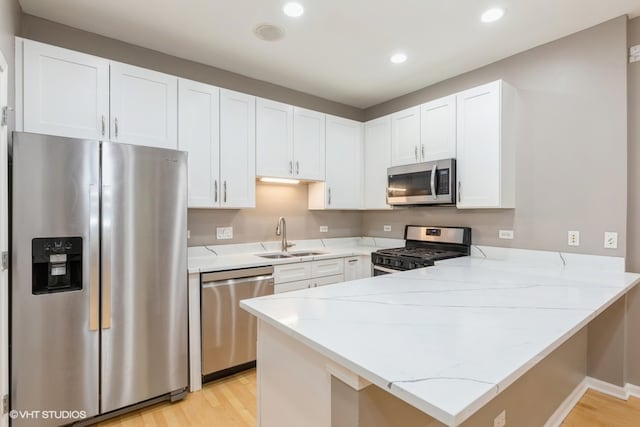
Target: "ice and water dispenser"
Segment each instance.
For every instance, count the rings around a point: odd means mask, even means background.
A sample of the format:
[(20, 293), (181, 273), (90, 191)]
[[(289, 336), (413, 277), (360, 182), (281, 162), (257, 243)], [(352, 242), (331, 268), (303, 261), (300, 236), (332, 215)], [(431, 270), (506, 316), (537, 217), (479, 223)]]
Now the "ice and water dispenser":
[(57, 238), (33, 238), (32, 243), (32, 294), (36, 295), (72, 291), (82, 289), (82, 237), (59, 237)]

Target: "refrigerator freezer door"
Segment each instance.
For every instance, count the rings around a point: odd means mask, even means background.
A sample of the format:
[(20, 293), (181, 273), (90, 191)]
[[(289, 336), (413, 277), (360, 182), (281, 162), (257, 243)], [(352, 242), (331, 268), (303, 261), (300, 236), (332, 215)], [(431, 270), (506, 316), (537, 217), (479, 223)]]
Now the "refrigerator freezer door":
[(114, 143), (103, 143), (102, 156), (102, 328), (102, 413), (107, 412), (186, 387), (188, 382), (187, 341), (187, 266), (186, 262), (187, 194), (187, 178), (186, 153), (176, 151)]
[[(17, 410), (84, 411), (88, 417), (99, 414), (99, 332), (97, 326), (99, 215), (99, 142), (14, 132), (12, 148), (12, 201), (11, 390), (11, 408)], [(76, 419), (35, 418), (18, 417), (12, 420), (12, 427), (64, 425)], [(44, 273), (32, 258), (34, 252), (46, 250), (49, 261), (45, 260)], [(65, 277), (71, 267), (82, 274), (73, 279), (74, 285), (64, 289)], [(81, 248), (80, 254), (76, 254), (79, 243)]]

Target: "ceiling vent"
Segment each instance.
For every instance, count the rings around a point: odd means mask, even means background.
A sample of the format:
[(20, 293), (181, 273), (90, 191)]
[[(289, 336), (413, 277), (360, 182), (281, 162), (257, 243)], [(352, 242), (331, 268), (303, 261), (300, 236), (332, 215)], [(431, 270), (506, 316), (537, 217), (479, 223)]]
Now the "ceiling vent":
[(254, 30), (254, 34), (260, 39), (266, 41), (276, 41), (282, 39), (284, 36), (284, 30), (277, 26), (270, 24), (259, 24)]

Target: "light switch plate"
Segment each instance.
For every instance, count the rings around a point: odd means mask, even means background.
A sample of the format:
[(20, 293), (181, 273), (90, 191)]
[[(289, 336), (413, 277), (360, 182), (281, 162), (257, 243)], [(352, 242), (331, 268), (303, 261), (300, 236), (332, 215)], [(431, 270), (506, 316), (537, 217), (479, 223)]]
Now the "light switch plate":
[(391, 225), (384, 225), (383, 228), (384, 231), (387, 232), (391, 232), (392, 230), (392, 229)]
[(613, 249), (617, 249), (618, 247), (618, 233), (616, 232), (605, 232), (604, 235), (604, 248)]
[(327, 226), (320, 226), (319, 232), (320, 231), (322, 233), (327, 233), (329, 231), (329, 227)]
[(190, 230), (187, 230), (187, 239), (190, 239)]
[(217, 235), (217, 239), (221, 240), (232, 239), (233, 239), (233, 227), (217, 227), (216, 229)]

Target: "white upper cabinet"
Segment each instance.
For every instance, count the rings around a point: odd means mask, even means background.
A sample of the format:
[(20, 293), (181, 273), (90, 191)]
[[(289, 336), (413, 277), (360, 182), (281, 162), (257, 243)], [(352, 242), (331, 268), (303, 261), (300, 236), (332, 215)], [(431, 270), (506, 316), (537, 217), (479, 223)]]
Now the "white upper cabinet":
[(387, 168), (391, 166), (391, 116), (386, 116), (365, 123), (364, 128), (364, 143), (363, 147), (364, 165), (364, 178), (363, 182), (364, 192), (364, 209), (391, 209), (386, 200), (387, 188)]
[(316, 181), (321, 181), (325, 179), (325, 142), (326, 138), (325, 131), (325, 114), (297, 107), (294, 107), (293, 156), (293, 170), (296, 178), (300, 179)]
[(162, 148), (177, 149), (177, 122), (178, 118), (177, 103), (177, 77), (141, 68), (119, 63), (111, 62), (111, 141)]
[(264, 99), (258, 99), (256, 109), (256, 141), (257, 146), (256, 159), (256, 172), (258, 176), (300, 179), (314, 181), (324, 180), (325, 172), (325, 114), (292, 106), (278, 102)]
[(109, 102), (109, 61), (100, 58), (28, 40), (17, 39), (18, 56), (21, 51), (23, 56), (22, 91), (18, 89), (18, 94), (22, 93), (22, 111), (17, 111), (18, 115), (22, 114), (22, 127), (18, 125), (18, 129), (30, 132), (76, 138), (82, 138), (98, 140), (108, 138)]
[(179, 131), (178, 144), (179, 150), (188, 152), (188, 206), (198, 208), (214, 208), (220, 206), (220, 172), (219, 105), (219, 88), (212, 86), (183, 79), (179, 79), (179, 118), (178, 127)]
[(256, 175), (261, 176), (287, 178), (292, 177), (294, 173), (293, 156), (293, 107), (279, 102), (258, 98), (256, 102)]
[(391, 116), (392, 146), (391, 161), (393, 166), (416, 163), (421, 161), (420, 138), (420, 106), (416, 106), (393, 114)]
[(309, 209), (360, 209), (362, 205), (362, 188), (361, 184), (362, 178), (362, 133), (363, 123), (352, 120), (326, 115), (326, 178), (325, 182), (309, 184)]
[(220, 95), (220, 153), (221, 207), (228, 208), (238, 208), (255, 207), (256, 147), (256, 100), (254, 96), (228, 90), (221, 88)]
[(496, 81), (457, 94), (457, 208), (515, 208), (515, 146), (511, 130), (514, 122), (511, 115), (514, 110), (514, 89), (502, 81)]
[(426, 103), (421, 106), (421, 125), (420, 132), (422, 161), (431, 161), (452, 158), (456, 158), (456, 96), (452, 95)]

